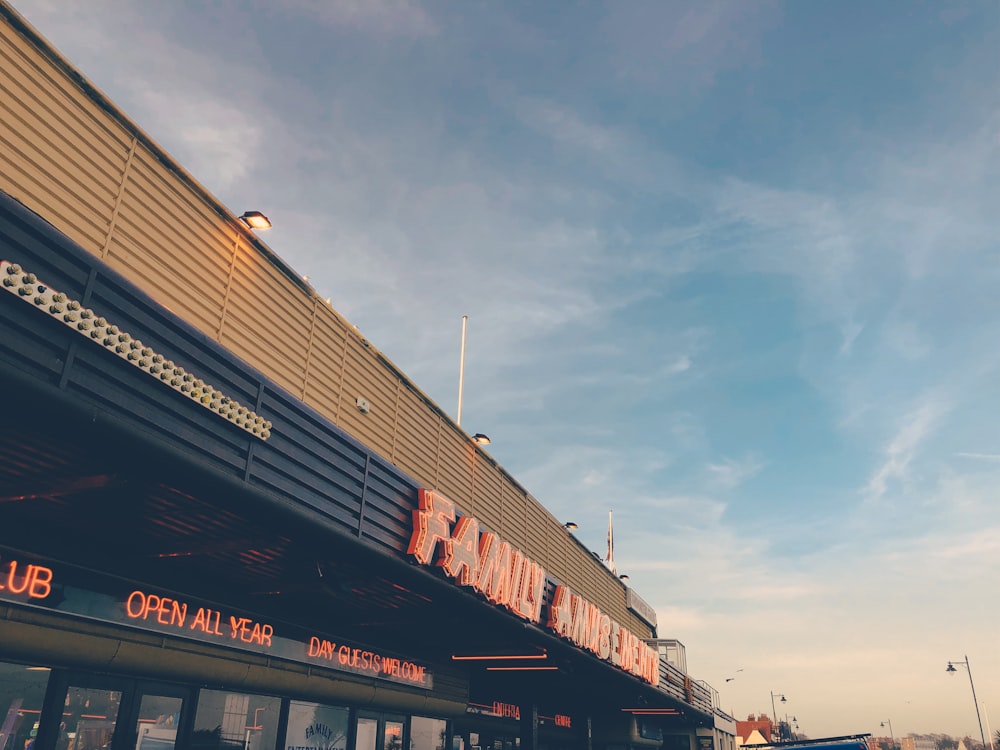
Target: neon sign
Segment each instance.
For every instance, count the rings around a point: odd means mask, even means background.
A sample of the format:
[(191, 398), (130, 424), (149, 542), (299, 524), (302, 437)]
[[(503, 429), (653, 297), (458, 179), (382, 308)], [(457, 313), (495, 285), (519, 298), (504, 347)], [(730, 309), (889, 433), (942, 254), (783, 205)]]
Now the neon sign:
[(420, 488), (418, 492), (418, 506), (413, 512), (413, 531), (407, 552), (421, 564), (438, 566), (459, 585), (470, 586), (489, 601), (504, 607), (517, 616), (536, 624), (540, 622), (546, 576), (543, 568), (491, 532), (480, 532), (479, 521), (471, 516), (458, 516), (454, 503), (438, 492)]
[(339, 644), (312, 636), (309, 641), (308, 656), (339, 664), (341, 667), (368, 673), (378, 676), (384, 675), (394, 677), (406, 682), (423, 685), (427, 682), (428, 674), (425, 666), (359, 648), (354, 648), (345, 644)]
[[(426, 689), (433, 689), (433, 672), (425, 665), (344, 642), (335, 642), (289, 624), (276, 625), (239, 613), (235, 614), (173, 595), (134, 588), (109, 576), (100, 576), (68, 566), (61, 566), (58, 578), (52, 568), (33, 562), (5, 557), (0, 549), (0, 600), (128, 626), (256, 653)], [(79, 580), (85, 581), (86, 589), (72, 585)]]
[[(458, 585), (470, 586), (486, 599), (535, 624), (540, 624), (546, 575), (543, 568), (491, 532), (481, 531), (479, 521), (471, 516), (459, 516), (453, 502), (441, 493), (419, 487), (417, 508), (413, 510), (413, 528), (407, 552), (421, 564), (437, 566)], [(583, 649), (654, 685), (659, 685), (659, 657), (656, 651), (593, 604), (559, 584), (549, 608), (546, 627)]]
[(43, 599), (49, 596), (54, 573), (49, 567), (33, 564), (25, 564), (16, 560), (12, 560), (6, 564), (6, 571), (0, 570), (0, 592), (7, 591), (11, 594), (25, 596), (28, 600), (37, 599)]
[(595, 605), (574, 593), (566, 586), (560, 584), (556, 588), (549, 610), (548, 627), (578, 646), (655, 685), (659, 682), (659, 654), (639, 638), (604, 613)]
[[(273, 628), (270, 624), (256, 622), (246, 617), (229, 616), (223, 621), (221, 612), (205, 607), (199, 607), (188, 622), (189, 607), (187, 603), (178, 600), (134, 590), (128, 597), (125, 603), (125, 615), (132, 620), (148, 620), (153, 619), (156, 623), (181, 629), (186, 628), (210, 635), (217, 635), (250, 644), (255, 644), (270, 647), (272, 644)], [(225, 628), (219, 629), (224, 622)]]

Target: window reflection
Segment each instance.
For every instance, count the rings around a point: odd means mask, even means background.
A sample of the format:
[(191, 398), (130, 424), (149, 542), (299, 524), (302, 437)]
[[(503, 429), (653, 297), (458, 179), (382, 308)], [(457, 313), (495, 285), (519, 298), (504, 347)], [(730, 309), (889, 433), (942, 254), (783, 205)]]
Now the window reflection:
[(191, 746), (193, 750), (274, 750), (277, 739), (277, 727), (280, 710), (280, 699), (269, 696), (236, 693), (225, 691), (201, 690), (199, 697)]
[(447, 725), (445, 720), (414, 716), (410, 722), (410, 750), (445, 750), (447, 735)]
[(346, 750), (349, 725), (349, 709), (342, 707), (334, 707), (321, 704), (296, 701), (291, 701), (289, 705), (289, 714), (284, 746), (288, 750)]
[(402, 746), (403, 728), (403, 723), (398, 721), (386, 721), (384, 731), (383, 750), (401, 750)]
[(33, 750), (34, 742), (37, 735), (39, 717), (50, 671), (45, 668), (0, 662), (0, 750)]
[(110, 747), (115, 732), (122, 695), (121, 691), (76, 686), (70, 685), (67, 690), (62, 717), (59, 727), (55, 750), (105, 750)]

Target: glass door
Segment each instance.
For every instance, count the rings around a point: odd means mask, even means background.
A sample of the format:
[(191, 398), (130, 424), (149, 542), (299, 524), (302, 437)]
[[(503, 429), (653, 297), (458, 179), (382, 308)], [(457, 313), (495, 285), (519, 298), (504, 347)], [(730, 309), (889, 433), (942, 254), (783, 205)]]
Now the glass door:
[(359, 712), (355, 720), (354, 750), (402, 750), (406, 725), (405, 717), (393, 716), (364, 712)]
[(128, 745), (135, 750), (174, 750), (182, 715), (188, 696), (174, 691), (166, 691), (155, 686), (140, 686), (136, 691), (132, 714), (129, 721), (130, 730), (135, 739), (133, 744), (130, 738)]
[(180, 728), (192, 704), (190, 690), (182, 687), (139, 682), (124, 678), (69, 674), (52, 682), (41, 718), (38, 750), (174, 750)]
[[(105, 750), (113, 745), (124, 693), (124, 687), (100, 686), (72, 683), (67, 686), (61, 703), (62, 709), (55, 732), (55, 750)], [(47, 720), (55, 717), (43, 715), (44, 726), (42, 731), (52, 728)]]

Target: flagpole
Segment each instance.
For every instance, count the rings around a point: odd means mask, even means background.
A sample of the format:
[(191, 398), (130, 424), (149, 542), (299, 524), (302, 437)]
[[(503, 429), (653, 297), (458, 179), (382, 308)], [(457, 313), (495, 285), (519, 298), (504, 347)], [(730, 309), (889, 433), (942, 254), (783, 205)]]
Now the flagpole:
[(609, 509), (609, 518), (608, 535), (607, 539), (608, 545), (607, 551), (606, 564), (613, 573), (617, 574), (616, 567), (614, 561), (613, 521), (613, 511)]
[(456, 420), (456, 425), (461, 426), (463, 395), (465, 358), (466, 338), (466, 334), (468, 315), (462, 315), (462, 322), (461, 346), (460, 357), (460, 366), (458, 392), (458, 400)]

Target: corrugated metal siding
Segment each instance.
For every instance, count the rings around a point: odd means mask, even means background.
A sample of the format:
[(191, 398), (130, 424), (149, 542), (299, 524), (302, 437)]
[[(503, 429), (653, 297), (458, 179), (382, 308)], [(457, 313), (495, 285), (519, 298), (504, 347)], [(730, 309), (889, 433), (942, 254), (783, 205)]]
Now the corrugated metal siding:
[(285, 276), (258, 254), (240, 253), (237, 257), (226, 305), (226, 315), (219, 341), (301, 399), (303, 393), (302, 385), (307, 354), (306, 347), (312, 322), (312, 305)]
[(130, 140), (125, 131), (78, 91), (66, 86), (65, 78), (50, 66), (30, 44), (4, 24), (0, 45), (0, 149), (3, 167), (0, 186), (45, 216), (55, 217), (67, 235), (91, 252), (98, 252), (104, 243)]
[[(52, 51), (37, 46), (5, 21), (0, 24), (0, 166), (0, 188), (37, 212), (81, 246), (102, 258), (158, 301), (427, 486), (438, 488), (484, 524), (544, 566), (548, 571), (641, 635), (650, 631), (625, 609), (622, 588), (592, 555), (568, 539), (561, 523), (525, 492), (516, 481), (470, 443), (466, 435), (333, 310), (301, 284), (214, 199), (114, 107), (77, 83), (78, 74), (67, 75), (68, 64)], [(296, 482), (275, 465), (273, 480), (289, 492)], [(358, 397), (368, 400), (370, 411), (363, 415), (355, 404)], [(161, 217), (170, 214), (180, 218), (167, 224)]]
[(304, 400), (333, 421), (338, 424), (340, 414), (347, 332), (334, 311), (324, 302), (317, 300), (315, 313), (316, 317), (312, 334), (307, 375), (306, 379)]
[[(429, 411), (423, 408), (414, 391), (402, 386), (399, 390), (396, 412), (396, 421), (392, 459), (400, 468), (415, 476), (422, 477), (434, 476), (436, 467), (439, 462), (439, 419)], [(459, 502), (458, 497), (439, 481), (434, 482), (443, 493)]]
[[(473, 489), (476, 462), (481, 460), (478, 449), (458, 431), (453, 429), (440, 418), (437, 419), (440, 429), (439, 449), (442, 456), (455, 457), (451, 460), (438, 460), (438, 485), (446, 495), (454, 500), (465, 512), (478, 518)], [(419, 401), (414, 407), (419, 408)]]
[[(104, 259), (118, 271), (207, 335), (217, 337), (237, 233), (207, 209), (187, 187), (167, 172), (149, 151), (140, 145), (132, 157), (113, 229)], [(191, 248), (199, 248), (199, 263), (192, 264)]]
[[(344, 376), (344, 407), (341, 411), (340, 426), (367, 444), (383, 456), (391, 457), (395, 433), (398, 380), (384, 369), (374, 367), (372, 350), (353, 333), (348, 336)], [(365, 399), (371, 408), (364, 414), (356, 405), (358, 397)], [(421, 480), (426, 478), (418, 475)]]

